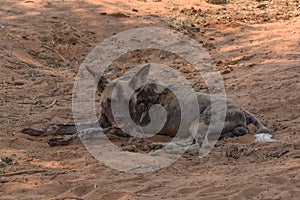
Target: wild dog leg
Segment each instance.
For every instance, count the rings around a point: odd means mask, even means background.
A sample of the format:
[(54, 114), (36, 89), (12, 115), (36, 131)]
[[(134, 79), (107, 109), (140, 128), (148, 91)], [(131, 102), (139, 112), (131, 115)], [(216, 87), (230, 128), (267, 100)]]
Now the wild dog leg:
[(262, 124), (253, 114), (245, 110), (244, 110), (246, 117), (247, 125), (251, 123), (257, 128), (255, 129), (257, 129), (255, 134), (262, 133), (267, 133), (271, 135), (272, 135), (271, 131)]
[(219, 138), (220, 139), (226, 138), (229, 137), (237, 137), (245, 135), (249, 132), (249, 130), (247, 126), (239, 126), (235, 128), (231, 131), (224, 133), (221, 134)]
[(95, 128), (99, 127), (99, 123), (97, 122), (91, 122), (93, 123), (79, 124), (77, 126), (74, 124), (58, 124), (51, 127), (47, 129), (36, 129), (26, 128), (21, 131), (22, 133), (27, 134), (33, 136), (41, 136), (56, 135), (60, 135), (60, 137), (55, 137), (48, 140), (48, 144), (51, 146), (62, 146), (70, 144), (70, 143), (75, 140), (79, 138), (78, 137), (77, 129), (82, 130), (90, 128)]
[(78, 135), (76, 132), (75, 134), (62, 137), (58, 137), (52, 138), (48, 140), (48, 144), (51, 146), (64, 146), (69, 144), (73, 141), (77, 139), (78, 139)]

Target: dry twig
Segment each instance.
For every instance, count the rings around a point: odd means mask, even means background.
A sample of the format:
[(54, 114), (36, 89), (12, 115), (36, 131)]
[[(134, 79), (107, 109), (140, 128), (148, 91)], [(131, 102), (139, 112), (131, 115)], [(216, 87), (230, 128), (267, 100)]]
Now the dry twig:
[(12, 172), (10, 173), (0, 174), (0, 177), (4, 177), (13, 176), (27, 174), (27, 175), (32, 174), (40, 173), (48, 171), (46, 170), (21, 170), (23, 171)]
[(39, 169), (41, 170), (25, 170), (13, 172), (10, 173), (0, 174), (0, 177), (5, 177), (21, 175), (28, 175), (40, 173), (47, 173), (47, 175), (54, 175), (65, 174), (72, 171), (72, 170), (65, 171), (59, 172), (51, 171), (43, 169)]
[(60, 51), (55, 50), (57, 49), (52, 48), (49, 46), (45, 44), (43, 44), (42, 47), (43, 47), (53, 52), (55, 52), (65, 63), (66, 59), (58, 52)]

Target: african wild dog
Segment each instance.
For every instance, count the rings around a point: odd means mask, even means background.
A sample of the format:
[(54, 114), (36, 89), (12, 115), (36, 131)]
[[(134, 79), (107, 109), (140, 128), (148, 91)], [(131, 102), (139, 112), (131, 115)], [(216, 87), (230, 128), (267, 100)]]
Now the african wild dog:
[[(126, 116), (124, 115), (126, 107), (121, 107), (116, 110), (116, 116), (113, 117), (111, 105), (115, 102), (129, 102), (129, 109), (130, 115), (134, 123), (143, 127), (152, 122), (150, 118), (151, 106), (159, 104), (166, 110), (167, 116), (163, 127), (158, 134), (174, 137), (187, 138), (192, 135), (201, 140), (207, 132), (209, 125), (218, 125), (219, 121), (211, 122), (211, 116), (212, 112), (218, 112), (218, 109), (222, 109), (221, 104), (226, 102), (227, 109), (224, 126), (220, 135), (215, 135), (212, 131), (208, 136), (212, 139), (219, 139), (224, 137), (241, 136), (249, 132), (248, 126), (251, 122), (257, 128), (256, 133), (266, 133), (271, 135), (270, 130), (265, 127), (254, 115), (244, 109), (236, 103), (230, 100), (226, 100), (218, 98), (213, 98), (217, 105), (215, 111), (212, 110), (211, 102), (212, 96), (206, 93), (197, 92), (196, 96), (199, 106), (199, 115), (190, 114), (194, 108), (191, 101), (191, 95), (187, 92), (180, 92), (185, 90), (179, 87), (174, 89), (180, 91), (179, 94), (182, 93), (185, 109), (189, 109), (181, 122), (181, 110), (178, 98), (169, 88), (158, 85), (154, 83), (143, 85), (143, 83), (146, 83), (150, 68), (150, 65), (146, 65), (139, 70), (132, 78), (126, 77), (122, 79), (109, 82), (106, 78), (89, 68), (87, 68), (88, 72), (94, 77), (98, 84), (97, 86), (98, 92), (101, 96), (101, 103), (102, 111), (100, 119), (100, 123), (102, 127), (107, 127), (112, 126), (118, 129), (126, 126), (125, 121)], [(180, 134), (176, 136), (180, 123), (183, 123)], [(133, 95), (129, 95), (130, 91), (135, 91)], [(112, 92), (115, 87), (116, 91)]]

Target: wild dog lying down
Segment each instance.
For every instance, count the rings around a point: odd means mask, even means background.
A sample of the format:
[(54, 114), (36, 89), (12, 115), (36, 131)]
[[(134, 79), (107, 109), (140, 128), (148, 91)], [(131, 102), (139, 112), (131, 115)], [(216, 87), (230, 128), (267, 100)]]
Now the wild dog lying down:
[[(180, 127), (182, 131), (178, 134), (179, 125), (181, 123), (181, 110), (178, 98), (172, 91), (177, 90), (184, 91), (184, 88), (173, 88), (172, 90), (154, 83), (143, 85), (147, 80), (150, 68), (150, 65), (146, 65), (131, 77), (126, 75), (120, 79), (112, 81), (108, 81), (105, 77), (101, 75), (89, 68), (86, 69), (94, 78), (97, 83), (97, 90), (101, 97), (101, 106), (102, 110), (100, 114), (99, 122), (101, 127), (105, 129), (112, 128), (117, 135), (125, 135), (127, 134), (119, 130), (127, 126), (127, 133), (137, 131), (129, 128), (133, 125), (127, 124), (128, 118), (125, 114), (127, 108), (133, 123), (144, 128), (156, 119), (151, 116), (152, 106), (159, 104), (166, 110), (166, 119), (158, 134), (188, 139), (186, 144), (190, 145), (192, 140), (197, 139), (196, 143), (200, 145), (206, 135), (208, 128), (211, 123), (211, 115), (212, 111), (211, 100), (211, 95), (204, 93), (196, 92), (196, 96), (199, 107), (199, 115), (188, 115), (184, 117), (183, 125)], [(252, 114), (233, 101), (216, 98), (214, 98), (217, 106), (215, 110), (219, 110), (218, 106), (225, 102), (227, 107), (224, 126), (220, 134), (209, 133), (207, 135), (209, 139), (220, 139), (226, 137), (241, 136), (249, 133), (248, 125), (252, 123), (256, 128), (256, 134), (261, 133), (271, 134), (271, 132)], [(75, 125), (63, 125), (56, 128), (58, 129), (45, 130), (44, 133), (49, 132), (56, 133), (60, 132), (60, 134), (76, 132)], [(75, 135), (59, 140), (54, 139), (49, 141), (49, 145), (63, 144), (67, 144), (77, 136)], [(182, 92), (183, 97), (187, 109), (191, 109), (191, 111), (195, 109), (193, 105), (189, 106), (190, 101), (189, 94)], [(23, 132), (28, 134), (35, 133), (32, 129), (24, 129)], [(142, 133), (146, 133), (150, 130), (152, 135), (151, 129), (143, 128)], [(88, 128), (96, 126), (93, 123), (85, 125)], [(114, 114), (113, 113), (112, 105), (117, 105)], [(220, 124), (217, 120), (211, 124)]]
[[(100, 118), (100, 123), (103, 128), (111, 126), (118, 129), (122, 128), (126, 126), (126, 120), (125, 111), (128, 106), (122, 106), (115, 109), (114, 116), (112, 110), (112, 105), (116, 105), (119, 102), (125, 102), (118, 105), (128, 105), (126, 102), (129, 102), (129, 108), (130, 116), (135, 124), (144, 127), (156, 118), (151, 119), (151, 106), (159, 104), (166, 110), (166, 120), (162, 128), (158, 134), (182, 138), (195, 138), (201, 143), (208, 129), (209, 125), (221, 123), (219, 121), (211, 123), (211, 116), (212, 110), (211, 101), (212, 97), (208, 94), (200, 92), (196, 92), (196, 96), (199, 107), (199, 115), (188, 115), (184, 116), (184, 122), (182, 122), (181, 114), (181, 110), (177, 94), (182, 94), (185, 105), (185, 109), (188, 109), (187, 113), (192, 113), (194, 108), (192, 104), (190, 105), (191, 100), (189, 92), (180, 92), (185, 90), (181, 87), (170, 89), (153, 83), (142, 85), (146, 83), (150, 68), (150, 65), (147, 65), (142, 68), (131, 78), (126, 78), (109, 82), (106, 78), (89, 68), (86, 68), (98, 83), (97, 89), (99, 94), (101, 94), (101, 102), (102, 112)], [(233, 101), (216, 98), (213, 98), (217, 105), (214, 112), (220, 109), (218, 106), (225, 102), (227, 108), (224, 126), (220, 134), (208, 133), (208, 139), (220, 139), (224, 137), (242, 136), (249, 132), (248, 125), (252, 123), (256, 128), (256, 134), (261, 133), (271, 134), (270, 130), (268, 129), (252, 114)], [(180, 123), (184, 124), (180, 127), (182, 131), (177, 135)], [(150, 129), (143, 129), (142, 132), (146, 132)], [(180, 90), (175, 94), (171, 91)], [(129, 93), (133, 91), (135, 91), (132, 96)], [(128, 131), (135, 131), (131, 129), (127, 127)]]

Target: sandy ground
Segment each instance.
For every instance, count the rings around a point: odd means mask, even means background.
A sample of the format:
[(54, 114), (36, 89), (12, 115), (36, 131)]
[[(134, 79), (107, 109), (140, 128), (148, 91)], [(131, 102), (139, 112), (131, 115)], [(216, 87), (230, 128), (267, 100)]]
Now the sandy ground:
[[(268, 1), (232, 1), (224, 5), (209, 4), (203, 0), (133, 0), (125, 2), (115, 0), (107, 1), (85, 0), (76, 1), (68, 0), (45, 1), (37, 0), (2, 0), (0, 10), (0, 150), (0, 199), (185, 199), (298, 199), (300, 195), (300, 106), (300, 78), (300, 14), (299, 1), (272, 0)], [(116, 33), (133, 28), (146, 26), (157, 26), (175, 29), (189, 35), (205, 46), (223, 76), (228, 97), (238, 102), (261, 119), (265, 125), (271, 129), (279, 143), (257, 144), (251, 136), (232, 138), (220, 141), (207, 157), (200, 159), (194, 154), (186, 154), (171, 165), (155, 172), (143, 174), (131, 174), (114, 170), (97, 161), (85, 148), (80, 141), (64, 147), (49, 147), (47, 141), (50, 137), (32, 137), (19, 132), (26, 127), (44, 128), (54, 124), (72, 122), (73, 118), (71, 109), (73, 81), (79, 67), (87, 54), (100, 42)], [(160, 56), (161, 52), (151, 50), (134, 52), (117, 60), (112, 66), (140, 64), (151, 61), (160, 61), (182, 70), (198, 89), (205, 90), (205, 86), (183, 61), (171, 55)]]

